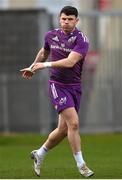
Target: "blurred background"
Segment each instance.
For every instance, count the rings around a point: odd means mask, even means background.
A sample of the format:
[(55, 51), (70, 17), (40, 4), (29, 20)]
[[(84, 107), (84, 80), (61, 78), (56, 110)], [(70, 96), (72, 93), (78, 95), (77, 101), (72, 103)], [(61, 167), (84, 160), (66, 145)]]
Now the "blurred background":
[(29, 81), (22, 79), (19, 70), (30, 65), (34, 60), (37, 53), (43, 44), (44, 33), (51, 29), (59, 27), (58, 20), (58, 16), (62, 7), (66, 5), (72, 5), (78, 8), (79, 12), (80, 21), (78, 28), (86, 34), (90, 41), (90, 48), (84, 65), (83, 74), (83, 94), (79, 113), (80, 119), (80, 132), (83, 133), (110, 132), (122, 132), (122, 38), (121, 34), (122, 30), (122, 0), (42, 0), (0, 0), (0, 132), (8, 133), (15, 132), (30, 132), (46, 134), (57, 126), (57, 115), (50, 102), (48, 95), (48, 71), (47, 69), (38, 73)]

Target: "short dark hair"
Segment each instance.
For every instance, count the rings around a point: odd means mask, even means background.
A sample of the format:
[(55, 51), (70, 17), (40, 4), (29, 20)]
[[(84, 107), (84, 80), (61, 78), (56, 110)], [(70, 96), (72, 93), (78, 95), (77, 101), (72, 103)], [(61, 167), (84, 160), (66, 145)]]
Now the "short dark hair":
[(60, 17), (62, 13), (66, 14), (67, 16), (72, 15), (76, 16), (77, 18), (78, 16), (78, 10), (74, 7), (70, 6), (66, 6), (62, 8), (60, 12)]

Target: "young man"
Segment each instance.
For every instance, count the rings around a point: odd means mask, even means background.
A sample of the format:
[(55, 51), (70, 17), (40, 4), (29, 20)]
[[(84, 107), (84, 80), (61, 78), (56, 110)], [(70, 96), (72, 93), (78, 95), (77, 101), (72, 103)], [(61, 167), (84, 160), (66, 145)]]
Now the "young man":
[[(45, 35), (45, 40), (44, 45), (38, 53), (33, 64), (28, 68), (23, 69), (22, 72), (23, 72), (22, 76), (27, 79), (31, 79), (32, 75), (37, 71), (46, 68), (50, 68), (49, 93), (50, 97), (53, 104), (55, 108), (59, 115), (58, 125), (56, 129), (49, 134), (48, 138), (44, 144), (37, 150), (31, 152), (32, 159), (34, 160), (34, 169), (37, 175), (40, 176), (40, 169), (44, 158), (48, 151), (54, 147), (60, 142), (67, 136), (70, 145), (79, 171), (84, 177), (90, 177), (94, 172), (87, 167), (82, 155), (81, 148), (79, 130), (79, 125), (78, 112), (80, 103), (81, 93), (81, 78), (82, 66), (86, 55), (88, 50), (89, 45), (87, 37), (80, 31), (76, 27), (78, 20), (78, 12), (76, 8), (71, 6), (65, 6), (60, 13), (60, 22), (61, 28), (50, 31)], [(49, 55), (50, 53), (50, 62), (45, 62)]]

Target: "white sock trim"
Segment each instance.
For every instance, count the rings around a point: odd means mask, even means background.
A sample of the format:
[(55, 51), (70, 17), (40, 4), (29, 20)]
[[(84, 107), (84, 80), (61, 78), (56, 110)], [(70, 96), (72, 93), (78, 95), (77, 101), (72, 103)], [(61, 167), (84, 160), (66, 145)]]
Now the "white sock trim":
[(84, 165), (82, 164), (85, 164), (85, 162), (83, 158), (82, 152), (80, 150), (78, 153), (77, 151), (74, 155), (75, 161), (76, 159), (77, 167), (80, 168)]
[(48, 150), (45, 146), (42, 146), (41, 148), (37, 150), (37, 155), (43, 157), (47, 154)]

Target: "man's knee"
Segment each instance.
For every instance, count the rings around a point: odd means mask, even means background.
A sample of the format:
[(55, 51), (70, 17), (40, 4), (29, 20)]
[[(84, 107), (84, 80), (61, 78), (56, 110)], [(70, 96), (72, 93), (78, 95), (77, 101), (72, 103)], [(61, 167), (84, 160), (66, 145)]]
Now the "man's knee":
[(71, 128), (69, 129), (75, 130), (79, 129), (79, 122), (77, 114), (73, 113), (70, 113), (66, 114), (65, 118), (67, 123), (68, 129)]
[(75, 131), (79, 129), (79, 122), (78, 121), (74, 121), (70, 123), (69, 124), (68, 128), (71, 130), (74, 130)]

